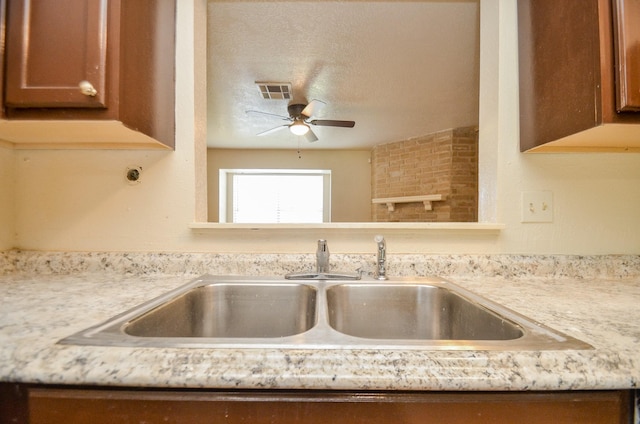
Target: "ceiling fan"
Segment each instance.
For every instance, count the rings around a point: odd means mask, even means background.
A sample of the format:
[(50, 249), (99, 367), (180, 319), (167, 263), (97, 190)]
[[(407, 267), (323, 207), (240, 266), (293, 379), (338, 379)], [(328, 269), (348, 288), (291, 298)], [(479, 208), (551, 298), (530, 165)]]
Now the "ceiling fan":
[(319, 100), (313, 100), (307, 104), (292, 103), (287, 108), (289, 116), (279, 115), (260, 111), (250, 110), (245, 111), (248, 114), (259, 114), (273, 116), (291, 123), (285, 124), (257, 134), (258, 136), (262, 136), (273, 133), (282, 129), (287, 128), (295, 135), (305, 136), (306, 140), (310, 142), (316, 142), (318, 138), (311, 129), (309, 125), (320, 126), (328, 126), (350, 128), (355, 126), (355, 121), (333, 120), (327, 120), (311, 119), (315, 114), (327, 104)]

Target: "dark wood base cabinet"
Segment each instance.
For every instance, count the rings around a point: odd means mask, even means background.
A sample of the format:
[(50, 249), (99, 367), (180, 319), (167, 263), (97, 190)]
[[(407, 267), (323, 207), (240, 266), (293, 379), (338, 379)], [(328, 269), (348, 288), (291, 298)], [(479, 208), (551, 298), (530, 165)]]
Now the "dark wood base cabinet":
[(609, 424), (630, 424), (632, 417), (632, 391), (471, 393), (407, 392), (256, 391), (144, 390), (125, 389), (46, 387), (11, 384), (0, 384), (0, 423), (66, 424), (149, 423), (249, 423), (264, 424), (285, 423), (326, 424), (425, 423), (471, 424), (475, 423), (564, 424), (572, 423)]

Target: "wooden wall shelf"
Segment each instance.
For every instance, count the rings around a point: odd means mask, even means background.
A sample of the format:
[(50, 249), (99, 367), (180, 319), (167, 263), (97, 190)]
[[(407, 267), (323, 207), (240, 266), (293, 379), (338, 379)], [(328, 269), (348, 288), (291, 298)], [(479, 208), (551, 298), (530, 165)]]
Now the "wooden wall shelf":
[(394, 211), (396, 203), (411, 203), (420, 202), (424, 203), (425, 210), (430, 211), (432, 210), (432, 202), (437, 201), (443, 200), (443, 195), (439, 194), (435, 194), (431, 195), (409, 196), (400, 197), (382, 198), (376, 198), (372, 199), (372, 204), (386, 204), (390, 212)]

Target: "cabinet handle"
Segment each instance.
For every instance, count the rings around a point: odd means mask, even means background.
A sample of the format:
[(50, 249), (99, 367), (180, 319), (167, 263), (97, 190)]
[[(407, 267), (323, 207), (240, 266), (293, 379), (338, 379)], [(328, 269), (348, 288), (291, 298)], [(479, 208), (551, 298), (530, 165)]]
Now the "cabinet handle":
[(97, 95), (97, 91), (89, 81), (83, 80), (78, 84), (80, 91), (82, 94), (87, 96), (94, 97)]

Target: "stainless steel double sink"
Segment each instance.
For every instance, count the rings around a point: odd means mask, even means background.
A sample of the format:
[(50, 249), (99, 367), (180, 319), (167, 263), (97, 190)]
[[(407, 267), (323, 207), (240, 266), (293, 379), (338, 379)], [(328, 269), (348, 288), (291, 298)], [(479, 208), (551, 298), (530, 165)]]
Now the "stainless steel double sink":
[(438, 278), (406, 278), (383, 281), (315, 280), (294, 280), (205, 275), (189, 283), (100, 324), (62, 340), (61, 344), (124, 346), (225, 348), (255, 347), (272, 348), (339, 348), (487, 350), (521, 350), (588, 349), (588, 344), (534, 322), (508, 309), (467, 291), (448, 281)]

